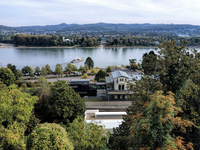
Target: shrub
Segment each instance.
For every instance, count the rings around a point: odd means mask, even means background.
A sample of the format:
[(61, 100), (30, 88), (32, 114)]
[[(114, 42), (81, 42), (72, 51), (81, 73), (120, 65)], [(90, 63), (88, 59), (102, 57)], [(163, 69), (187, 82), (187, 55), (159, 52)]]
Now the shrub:
[(66, 132), (64, 128), (57, 124), (53, 123), (52, 124), (48, 123), (44, 123), (36, 127), (33, 131), (28, 137), (27, 142), (27, 148), (28, 150), (37, 149), (37, 150), (44, 149), (50, 149), (73, 150), (74, 148), (72, 144), (69, 140)]
[(105, 82), (105, 78), (101, 78), (100, 77), (99, 82)]

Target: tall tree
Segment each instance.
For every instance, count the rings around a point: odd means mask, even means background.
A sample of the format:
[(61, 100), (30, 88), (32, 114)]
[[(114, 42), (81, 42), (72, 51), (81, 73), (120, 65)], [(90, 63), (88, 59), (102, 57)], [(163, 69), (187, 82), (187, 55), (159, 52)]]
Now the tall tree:
[(25, 149), (24, 138), (24, 134), (26, 127), (25, 123), (26, 124), (29, 120), (32, 110), (34, 107), (34, 105), (38, 99), (35, 95), (34, 97), (25, 92), (21, 92), (17, 87), (17, 86), (12, 85), (8, 89), (0, 91), (0, 119), (0, 147), (4, 149)]
[(71, 71), (76, 71), (77, 69), (78, 68), (74, 65), (70, 63), (69, 64), (68, 62), (67, 67), (65, 67), (65, 71), (71, 73)]
[(9, 64), (7, 64), (7, 68), (10, 68), (14, 75), (15, 75), (15, 79), (18, 80), (19, 78), (18, 70), (17, 70), (15, 65)]
[(37, 66), (35, 69), (35, 73), (36, 75), (40, 75), (40, 71), (41, 73), (40, 68), (40, 67)]
[(163, 88), (164, 92), (171, 91), (176, 94), (176, 92), (180, 92), (181, 87), (183, 87), (186, 81), (189, 77), (192, 71), (192, 67), (193, 63), (192, 62), (193, 56), (193, 52), (192, 51), (189, 57), (188, 53), (189, 49), (187, 47), (186, 49), (187, 42), (182, 42), (184, 41), (180, 40), (180, 46), (176, 45), (176, 41), (163, 41), (163, 43), (158, 46), (158, 58), (155, 75), (156, 76), (161, 80), (159, 81), (163, 84)]
[(47, 65), (46, 63), (45, 68), (48, 72), (49, 75), (52, 71), (48, 63)]
[(57, 64), (55, 69), (55, 73), (58, 74), (63, 74), (63, 72), (61, 64)]
[(88, 57), (85, 62), (85, 65), (88, 65), (89, 69), (94, 67), (94, 63), (92, 59), (93, 58)]
[(147, 75), (154, 75), (156, 70), (157, 62), (157, 55), (153, 52), (155, 51), (150, 51), (148, 55), (148, 53), (143, 54), (142, 67), (144, 71), (144, 74)]
[(27, 66), (26, 66), (22, 68), (22, 73), (26, 75), (29, 74), (27, 75), (31, 75), (32, 71), (31, 67)]
[(67, 81), (58, 81), (53, 83), (55, 84), (52, 86), (51, 87), (51, 93), (50, 98), (48, 104), (48, 108), (51, 121), (52, 122), (58, 123), (62, 123), (67, 126), (78, 116), (83, 116), (85, 111), (85, 104), (83, 100), (80, 96), (81, 95), (76, 94), (74, 90), (65, 82)]
[(130, 137), (130, 145), (132, 148), (141, 149), (139, 148), (148, 149), (185, 149), (187, 148), (192, 149), (192, 143), (185, 143), (183, 138), (180, 136), (175, 136), (171, 134), (172, 130), (178, 127), (180, 127), (183, 132), (185, 132), (186, 128), (194, 125), (191, 121), (185, 120), (181, 118), (175, 116), (182, 110), (174, 106), (175, 102), (175, 100), (172, 93), (170, 93), (166, 96), (162, 95), (162, 92), (157, 92), (151, 96), (150, 97), (150, 102), (146, 102), (143, 106), (143, 112), (141, 113), (137, 112), (132, 117), (132, 123), (130, 128), (131, 132)]
[(47, 69), (44, 67), (42, 67), (41, 71), (41, 75), (44, 76), (46, 76), (48, 73)]
[(1, 67), (0, 70), (0, 78), (2, 82), (8, 86), (14, 83), (15, 79), (15, 75), (13, 73), (10, 68), (5, 68)]

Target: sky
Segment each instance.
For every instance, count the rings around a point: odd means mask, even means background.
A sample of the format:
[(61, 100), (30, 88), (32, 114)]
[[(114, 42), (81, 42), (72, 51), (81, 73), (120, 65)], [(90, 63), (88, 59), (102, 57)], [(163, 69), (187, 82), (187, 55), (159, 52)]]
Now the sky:
[(162, 24), (160, 23), (169, 24), (185, 24), (200, 25), (200, 0), (0, 0), (0, 25), (10, 26), (15, 27), (22, 26), (45, 25), (56, 25), (62, 23), (70, 24), (75, 23), (80, 24), (97, 23), (101, 22), (108, 23), (123, 23), (127, 24), (142, 23)]

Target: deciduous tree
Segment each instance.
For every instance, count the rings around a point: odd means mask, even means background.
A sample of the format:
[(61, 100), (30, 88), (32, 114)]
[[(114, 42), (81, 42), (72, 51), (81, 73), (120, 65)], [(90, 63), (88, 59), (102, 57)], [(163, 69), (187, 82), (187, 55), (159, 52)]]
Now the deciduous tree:
[(0, 70), (0, 78), (2, 82), (8, 86), (14, 83), (15, 79), (15, 75), (13, 73), (10, 69), (11, 68), (5, 68), (1, 67)]
[(104, 80), (106, 75), (107, 77), (107, 73), (105, 71), (101, 70), (99, 70), (99, 71), (95, 76), (95, 80), (98, 81), (100, 80), (98, 79), (104, 78)]
[(57, 124), (53, 123), (52, 124), (48, 123), (44, 123), (36, 127), (28, 137), (27, 142), (27, 148), (28, 150), (37, 149), (55, 149), (68, 150), (72, 150), (74, 149), (73, 145), (68, 138), (67, 134), (64, 128)]
[(48, 104), (48, 108), (51, 122), (60, 123), (62, 123), (67, 126), (78, 116), (83, 116), (85, 111), (85, 104), (83, 100), (80, 96), (81, 95), (76, 94), (74, 90), (65, 82), (67, 81), (58, 81), (53, 83), (55, 84), (51, 86), (51, 93), (50, 98)]
[(63, 72), (61, 64), (57, 64), (55, 69), (55, 73), (58, 74), (63, 74)]
[(29, 120), (34, 105), (38, 99), (36, 96), (32, 96), (24, 92), (21, 92), (16, 86), (12, 85), (8, 89), (0, 91), (0, 119), (0, 146), (4, 149), (25, 149), (24, 138), (24, 134), (26, 127), (25, 123), (26, 124)]
[(70, 125), (67, 129), (70, 139), (71, 139), (75, 149), (78, 150), (83, 150), (81, 149), (88, 150), (95, 150), (100, 149), (104, 150), (108, 149), (107, 146), (107, 141), (109, 137), (109, 135), (107, 131), (101, 126), (97, 123), (88, 123), (84, 122), (84, 120), (80, 118), (76, 118)]
[(35, 69), (35, 73), (36, 75), (40, 75), (40, 71), (41, 73), (40, 68), (40, 67), (37, 66)]

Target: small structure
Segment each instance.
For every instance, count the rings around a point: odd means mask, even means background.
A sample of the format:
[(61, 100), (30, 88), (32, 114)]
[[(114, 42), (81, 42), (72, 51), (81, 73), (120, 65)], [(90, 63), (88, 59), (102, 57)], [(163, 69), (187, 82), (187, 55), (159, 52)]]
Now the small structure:
[(123, 120), (122, 118), (128, 114), (125, 112), (99, 112), (99, 110), (86, 110), (85, 113), (85, 121), (88, 123), (92, 123), (90, 122), (96, 123), (104, 127), (105, 129), (110, 131), (110, 133), (113, 133), (113, 128), (119, 127), (119, 125), (121, 125)]

